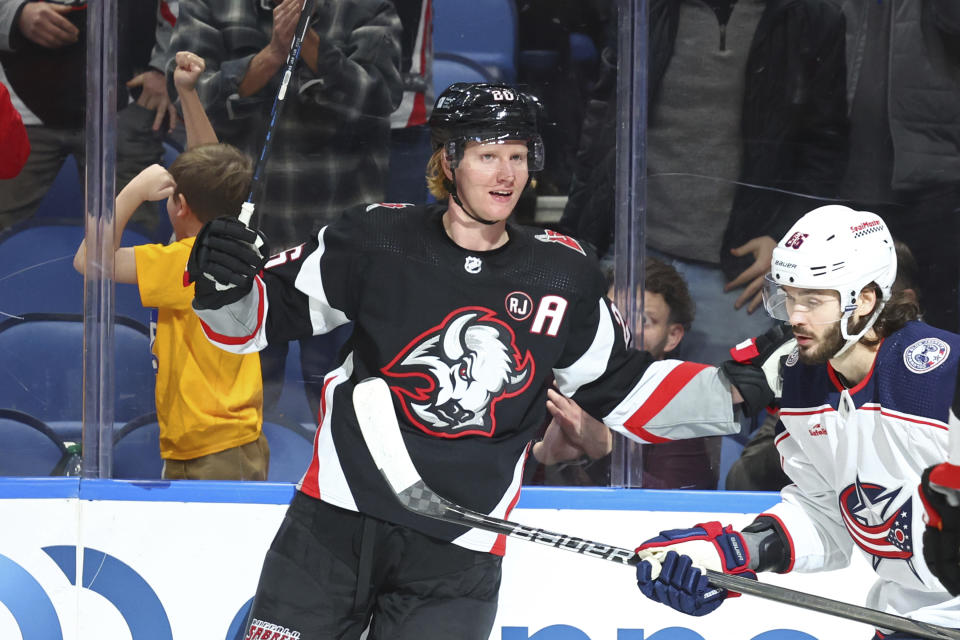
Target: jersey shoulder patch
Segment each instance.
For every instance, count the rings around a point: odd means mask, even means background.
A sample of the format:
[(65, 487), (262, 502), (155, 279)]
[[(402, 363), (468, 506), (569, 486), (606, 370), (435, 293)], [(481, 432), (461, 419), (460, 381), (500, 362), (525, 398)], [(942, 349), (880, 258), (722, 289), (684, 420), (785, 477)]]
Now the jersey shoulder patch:
[(552, 230), (547, 229), (540, 233), (534, 235), (535, 239), (545, 243), (555, 243), (560, 244), (581, 254), (586, 256), (586, 252), (578, 241), (571, 237), (564, 235)]
[(924, 374), (932, 372), (948, 362), (952, 362), (951, 353), (960, 347), (960, 337), (955, 334), (932, 327), (921, 322), (914, 321), (908, 323), (890, 337), (891, 346), (894, 352), (889, 354), (895, 358), (899, 355), (906, 370), (913, 374)]
[(950, 345), (938, 338), (928, 337), (919, 340), (906, 347), (903, 353), (903, 362), (911, 372), (918, 374), (927, 373), (937, 368), (946, 361), (950, 353)]

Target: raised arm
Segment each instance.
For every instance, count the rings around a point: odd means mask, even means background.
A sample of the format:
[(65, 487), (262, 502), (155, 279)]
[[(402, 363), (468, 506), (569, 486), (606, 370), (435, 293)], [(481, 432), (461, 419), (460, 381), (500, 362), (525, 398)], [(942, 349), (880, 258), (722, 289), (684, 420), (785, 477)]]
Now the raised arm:
[(205, 68), (205, 61), (199, 56), (189, 51), (179, 51), (175, 57), (175, 65), (173, 77), (181, 104), (186, 132), (187, 150), (202, 144), (214, 144), (219, 142), (218, 138), (203, 107), (196, 89), (197, 83), (201, 74)]
[[(135, 210), (145, 201), (154, 201), (166, 199), (174, 193), (175, 185), (173, 178), (162, 166), (155, 164), (143, 170), (121, 190), (117, 197), (115, 209), (114, 242), (115, 253), (114, 264), (114, 281), (131, 284), (137, 283), (136, 265), (133, 247), (120, 248), (122, 235)], [(85, 238), (80, 244), (74, 257), (73, 266), (80, 274), (85, 274), (86, 262)]]

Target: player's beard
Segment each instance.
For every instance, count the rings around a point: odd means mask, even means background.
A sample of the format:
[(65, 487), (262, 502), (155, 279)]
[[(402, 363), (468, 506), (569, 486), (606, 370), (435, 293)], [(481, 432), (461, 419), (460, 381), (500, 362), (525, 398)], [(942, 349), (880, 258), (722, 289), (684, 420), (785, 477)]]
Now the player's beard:
[[(839, 321), (829, 326), (823, 333), (822, 336), (812, 336), (818, 341), (817, 345), (811, 350), (804, 351), (803, 349), (798, 349), (799, 360), (806, 365), (821, 365), (826, 363), (843, 347), (844, 343), (840, 328), (840, 323)], [(801, 335), (810, 335), (805, 333), (801, 332)]]

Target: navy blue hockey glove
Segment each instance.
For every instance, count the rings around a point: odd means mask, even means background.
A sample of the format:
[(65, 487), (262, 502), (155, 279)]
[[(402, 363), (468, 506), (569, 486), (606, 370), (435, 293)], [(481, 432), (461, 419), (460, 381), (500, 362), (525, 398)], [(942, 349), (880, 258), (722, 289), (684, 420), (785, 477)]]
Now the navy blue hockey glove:
[(198, 309), (218, 309), (225, 305), (238, 301), (250, 292), (256, 275), (262, 270), (269, 254), (264, 236), (260, 233), (249, 228), (236, 218), (223, 216), (206, 223), (197, 236), (187, 264), (188, 279), (195, 284), (194, 307)]
[(930, 570), (951, 594), (960, 596), (960, 467), (946, 462), (924, 470), (920, 487), (920, 495), (926, 509), (926, 525), (923, 537), (924, 558)]
[(753, 578), (757, 575), (749, 569), (749, 553), (742, 536), (730, 526), (724, 527), (717, 521), (698, 524), (693, 528), (662, 531), (660, 535), (645, 542), (635, 550), (641, 562), (637, 565), (637, 582), (640, 589), (647, 597), (689, 615), (700, 616), (708, 614), (718, 608), (727, 597), (740, 596), (735, 593), (710, 585), (701, 568)]
[(729, 380), (739, 391), (744, 400), (744, 413), (751, 417), (756, 415), (767, 406), (778, 405), (782, 387), (782, 369), (784, 361), (797, 346), (789, 323), (778, 323), (760, 336), (743, 341), (730, 350), (732, 359), (721, 364), (720, 368)]

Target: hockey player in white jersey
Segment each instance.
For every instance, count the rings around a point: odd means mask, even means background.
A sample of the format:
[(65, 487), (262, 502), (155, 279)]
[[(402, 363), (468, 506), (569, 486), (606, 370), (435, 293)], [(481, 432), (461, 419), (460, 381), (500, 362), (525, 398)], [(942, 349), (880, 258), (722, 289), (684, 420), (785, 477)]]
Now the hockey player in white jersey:
[(439, 96), (429, 122), (435, 147), (427, 179), (439, 203), (425, 207), (378, 203), (348, 211), (303, 243), (267, 261), (254, 245), (258, 234), (235, 219), (214, 220), (199, 233), (187, 268), (196, 285), (194, 305), (211, 340), (229, 351), (252, 352), (269, 343), (323, 333), (352, 320), (354, 327), (337, 367), (325, 377), (314, 454), (265, 560), (248, 627), (248, 637), (265, 640), (266, 629), (298, 638), (357, 638), (369, 623), (369, 639), (488, 638), (496, 610), (505, 537), (418, 516), (404, 509), (380, 475), (361, 436), (351, 398), (355, 383), (375, 375), (390, 386), (406, 448), (425, 481), (442, 495), (481, 513), (505, 519), (517, 500), (530, 441), (544, 420), (547, 390), (554, 379), (561, 390), (617, 430), (640, 442), (738, 431), (731, 399), (759, 409), (773, 396), (749, 366), (726, 370), (673, 360), (654, 362), (649, 353), (626, 348), (629, 335), (605, 294), (607, 284), (596, 262), (573, 238), (514, 225), (509, 219), (531, 172), (542, 167), (537, 98), (506, 85), (455, 84)]
[[(710, 586), (700, 568), (751, 576), (760, 571), (825, 571), (847, 566), (854, 551), (865, 555), (879, 578), (865, 599), (868, 607), (952, 628), (960, 627), (960, 598), (952, 596), (924, 561), (924, 507), (918, 491), (922, 472), (947, 458), (949, 413), (954, 399), (960, 350), (960, 336), (919, 323), (916, 304), (890, 295), (896, 272), (894, 244), (884, 221), (873, 214), (835, 205), (814, 209), (799, 220), (777, 245), (763, 301), (772, 317), (790, 322), (798, 345), (783, 364), (780, 419), (776, 439), (784, 470), (794, 483), (781, 490), (781, 501), (741, 531), (713, 522), (663, 532), (639, 546), (638, 585), (644, 595), (691, 615), (703, 615), (717, 608), (730, 593)], [(877, 632), (876, 638), (908, 640), (911, 635)]]

